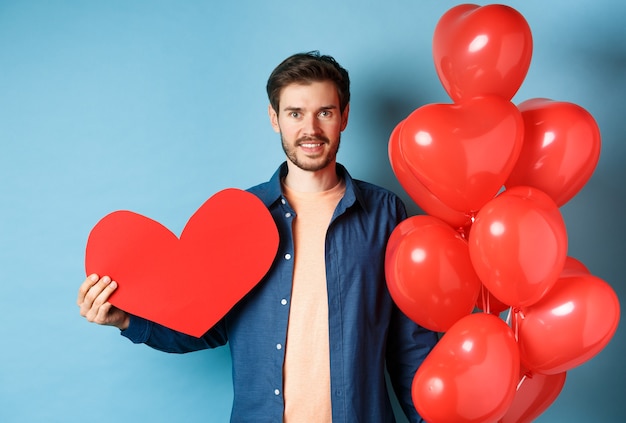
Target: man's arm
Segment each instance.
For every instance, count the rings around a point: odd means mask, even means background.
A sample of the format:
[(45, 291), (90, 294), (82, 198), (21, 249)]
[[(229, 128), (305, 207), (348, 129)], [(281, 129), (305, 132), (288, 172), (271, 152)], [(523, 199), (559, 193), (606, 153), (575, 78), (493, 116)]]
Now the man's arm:
[(102, 325), (118, 327), (123, 335), (135, 343), (143, 343), (157, 350), (174, 353), (184, 353), (220, 346), (228, 342), (220, 321), (215, 327), (199, 338), (184, 334), (130, 314), (114, 306), (108, 301), (110, 297), (117, 288), (117, 283), (107, 276), (100, 277), (94, 274), (87, 277), (80, 287), (78, 293), (77, 304), (80, 309), (80, 314), (90, 322)]
[(412, 400), (412, 383), (415, 372), (438, 341), (438, 334), (422, 327), (413, 322), (396, 307), (394, 307), (394, 315), (390, 329), (387, 348), (387, 367), (394, 390), (401, 406), (406, 415), (412, 423), (423, 421), (417, 412)]

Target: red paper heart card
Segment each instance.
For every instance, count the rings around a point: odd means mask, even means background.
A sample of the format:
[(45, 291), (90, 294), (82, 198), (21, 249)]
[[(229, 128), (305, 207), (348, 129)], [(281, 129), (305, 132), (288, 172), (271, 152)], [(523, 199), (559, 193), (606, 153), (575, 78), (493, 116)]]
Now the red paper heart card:
[(125, 311), (195, 337), (200, 337), (217, 322), (265, 276), (275, 258), (279, 241), (278, 231), (269, 211), (261, 201), (251, 193), (230, 187), (212, 196), (191, 216), (179, 237), (158, 222), (130, 211), (116, 211), (102, 218), (89, 233), (86, 249), (85, 265), (87, 274), (108, 275), (119, 284), (110, 298), (111, 304)]

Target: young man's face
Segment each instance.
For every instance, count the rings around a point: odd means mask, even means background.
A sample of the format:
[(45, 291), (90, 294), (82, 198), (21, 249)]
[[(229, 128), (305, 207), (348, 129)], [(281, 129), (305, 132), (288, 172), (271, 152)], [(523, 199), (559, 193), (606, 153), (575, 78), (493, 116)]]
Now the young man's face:
[(284, 151), (290, 161), (301, 169), (309, 171), (317, 171), (323, 169), (335, 161), (340, 142), (340, 135), (347, 125), (349, 106), (345, 107), (343, 115), (340, 111), (339, 97), (335, 85), (330, 81), (308, 83), (307, 85), (292, 84), (285, 87), (281, 92), (279, 102), (279, 110), (275, 111), (270, 105), (269, 110), (270, 120), (275, 131), (281, 134), (281, 138)]

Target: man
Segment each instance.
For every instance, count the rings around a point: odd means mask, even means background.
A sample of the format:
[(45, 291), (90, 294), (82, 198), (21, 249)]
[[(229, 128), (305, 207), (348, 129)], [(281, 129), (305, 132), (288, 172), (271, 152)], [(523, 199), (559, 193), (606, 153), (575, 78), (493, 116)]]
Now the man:
[(234, 399), (231, 422), (366, 422), (381, 423), (394, 421), (385, 380), (385, 364), (404, 411), (412, 422), (421, 421), (412, 404), (410, 388), (415, 371), (436, 342), (436, 334), (417, 326), (398, 310), (387, 291), (384, 275), (384, 256), (387, 239), (396, 225), (407, 217), (404, 205), (393, 193), (376, 186), (352, 179), (344, 167), (336, 162), (341, 133), (348, 123), (350, 94), (348, 73), (331, 57), (312, 52), (293, 55), (281, 63), (271, 74), (267, 86), (270, 103), (268, 109), (271, 125), (280, 136), (287, 159), (269, 181), (250, 189), (270, 210), (281, 235), (278, 253), (266, 277), (216, 325), (200, 338), (191, 337), (128, 314), (112, 306), (107, 300), (118, 285), (107, 277), (89, 276), (79, 289), (78, 302), (82, 315), (92, 322), (118, 327), (128, 339), (163, 351), (181, 353), (230, 344), (233, 367)]

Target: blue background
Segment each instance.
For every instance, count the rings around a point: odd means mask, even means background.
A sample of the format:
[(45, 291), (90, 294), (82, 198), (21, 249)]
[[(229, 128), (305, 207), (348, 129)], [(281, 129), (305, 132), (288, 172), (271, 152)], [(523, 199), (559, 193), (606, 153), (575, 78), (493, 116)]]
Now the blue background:
[[(150, 216), (179, 234), (189, 216), (212, 194), (226, 187), (245, 188), (268, 179), (284, 156), (267, 118), (266, 78), (276, 64), (291, 53), (316, 49), (335, 56), (350, 72), (354, 86), (350, 122), (338, 157), (355, 176), (387, 187), (403, 195), (412, 213), (418, 212), (396, 181), (387, 158), (387, 140), (393, 126), (421, 104), (450, 101), (437, 78), (431, 56), (432, 31), (443, 12), (461, 2), (425, 0), (295, 2), (245, 1), (0, 1), (0, 313), (0, 422), (226, 422), (231, 406), (230, 358), (227, 348), (176, 356), (133, 345), (119, 336), (117, 329), (95, 327), (80, 317), (75, 302), (77, 289), (83, 278), (84, 247), (89, 231), (104, 214), (122, 208)], [(624, 96), (626, 92), (626, 3), (610, 0), (506, 1), (524, 15), (534, 35), (534, 54), (529, 73), (513, 102), (539, 97), (577, 103), (596, 118), (604, 138), (597, 170), (581, 192), (562, 208), (569, 236), (569, 253), (614, 287), (624, 305), (626, 290), (622, 270), (624, 259)], [(622, 324), (609, 345), (592, 360), (569, 372), (564, 391), (539, 422), (626, 422), (624, 403), (626, 340)]]

